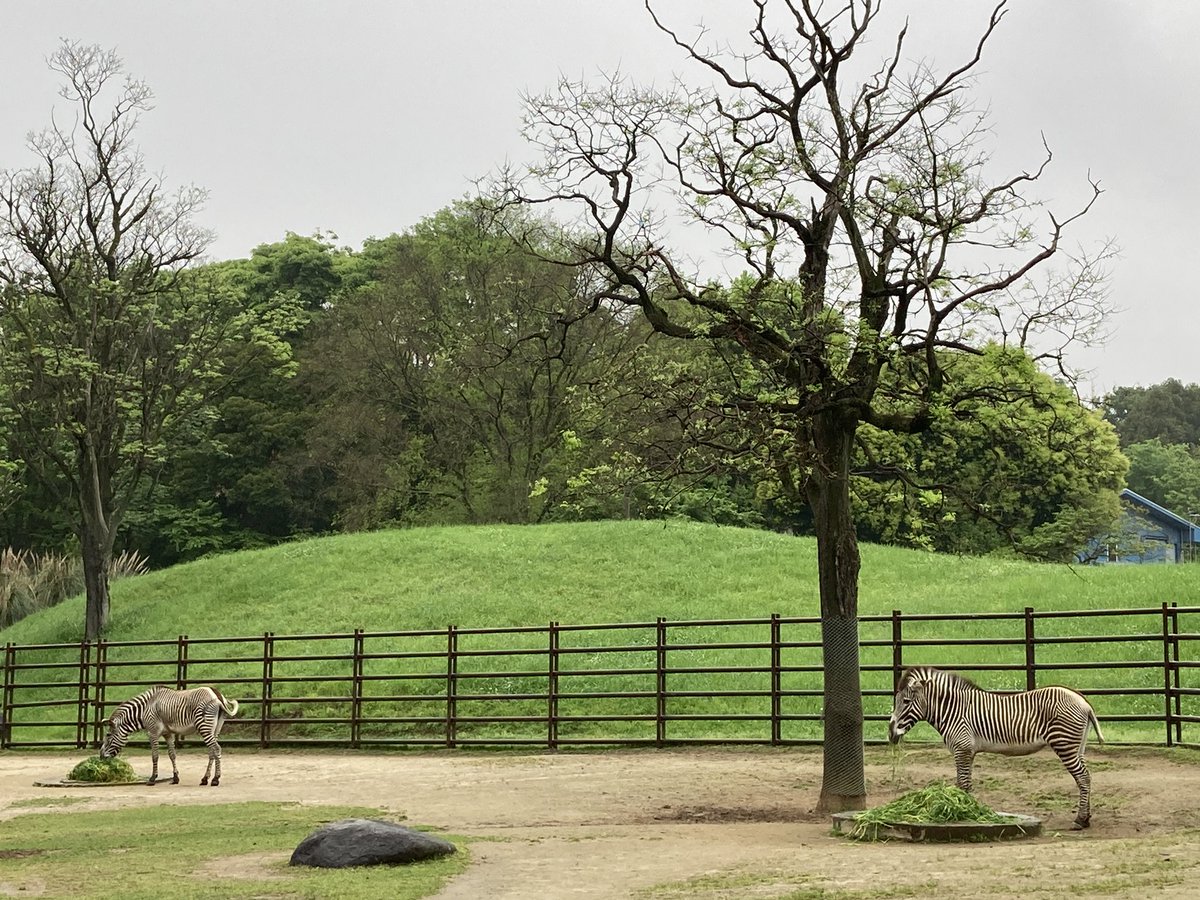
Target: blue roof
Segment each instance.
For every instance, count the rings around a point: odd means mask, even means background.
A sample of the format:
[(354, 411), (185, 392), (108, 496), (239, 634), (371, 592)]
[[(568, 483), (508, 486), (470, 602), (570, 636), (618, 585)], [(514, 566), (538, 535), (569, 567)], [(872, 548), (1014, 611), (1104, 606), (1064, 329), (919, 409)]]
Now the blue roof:
[(1184, 529), (1190, 530), (1192, 541), (1200, 543), (1200, 526), (1125, 487), (1121, 492), (1121, 497), (1132, 501), (1142, 506), (1159, 517), (1175, 524)]

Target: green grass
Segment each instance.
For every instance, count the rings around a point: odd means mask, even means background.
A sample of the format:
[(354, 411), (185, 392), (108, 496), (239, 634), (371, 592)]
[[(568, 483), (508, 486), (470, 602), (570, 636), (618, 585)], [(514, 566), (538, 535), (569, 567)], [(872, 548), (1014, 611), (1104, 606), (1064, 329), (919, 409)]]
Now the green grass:
[[(188, 679), (193, 684), (214, 678), (241, 679), (228, 692), (244, 700), (246, 717), (256, 717), (264, 631), (276, 633), (275, 654), (305, 657), (349, 653), (349, 637), (287, 641), (283, 636), (439, 629), (427, 638), (369, 638), (367, 653), (422, 652), (432, 655), (404, 660), (368, 659), (364, 666), (365, 715), (441, 718), (445, 711), (445, 632), (448, 625), (472, 628), (647, 622), (817, 615), (818, 593), (814, 541), (758, 531), (673, 521), (430, 528), (329, 537), (216, 557), (116, 582), (113, 589), (110, 641), (246, 637), (241, 645), (190, 645)], [(1091, 660), (1162, 660), (1160, 604), (1200, 605), (1200, 566), (1065, 567), (994, 558), (953, 557), (864, 544), (860, 596), (861, 615), (1011, 613), (1023, 610), (1146, 608), (1145, 617), (1038, 620), (1038, 635), (1150, 634), (1138, 644), (1061, 644), (1038, 648), (1038, 663), (1068, 664)], [(546, 647), (546, 634), (464, 634), (458, 636), (458, 650), (494, 654), (460, 657), (458, 691), (482, 698), (458, 701), (458, 716), (546, 716), (545, 700), (493, 700), (497, 693), (541, 694), (547, 689), (546, 658), (518, 652)], [(653, 672), (599, 676), (596, 669), (655, 667), (653, 628), (561, 632), (562, 664), (560, 691), (652, 692)], [(766, 674), (669, 674), (668, 688), (697, 694), (670, 700), (670, 712), (726, 719), (671, 722), (668, 738), (763, 738), (767, 724), (729, 719), (740, 714), (766, 715), (767, 699), (716, 696), (720, 690), (764, 691), (770, 686)], [(345, 680), (348, 663), (301, 659), (275, 662), (274, 676), (297, 679), (277, 686), (273, 716), (290, 718), (272, 736), (344, 739), (346, 732), (319, 720), (349, 713), (349, 689)], [(20, 660), (65, 663), (61, 668), (19, 672), (19, 682), (62, 682), (63, 689), (19, 689), (16, 700), (43, 699), (41, 707), (14, 711), (14, 739), (74, 738), (72, 729), (32, 730), (21, 723), (69, 721), (77, 704), (78, 652), (21, 650)], [(78, 641), (84, 601), (74, 598), (0, 631), (0, 641), (24, 645)], [(110, 648), (107, 681), (176, 681), (175, 646)], [(1161, 668), (1041, 672), (1040, 683), (1068, 683), (1085, 690), (1133, 686), (1161, 689)], [(909, 648), (904, 661), (960, 666), (984, 663), (1023, 664), (1024, 650), (1015, 646)], [(1025, 630), (1021, 621), (961, 621), (905, 624), (905, 638), (991, 637), (1021, 640)], [(654, 717), (653, 697), (561, 699), (559, 714)], [(767, 651), (705, 647), (669, 651), (670, 668), (761, 664)], [(670, 643), (766, 642), (766, 627), (675, 627), (669, 631)], [(560, 737), (654, 737), (653, 722), (564, 723)], [(545, 735), (544, 723), (463, 723), (458, 735), (470, 739)], [(1162, 696), (1095, 698), (1100, 714), (1161, 714)], [(441, 738), (440, 723), (365, 724), (363, 737)], [(866, 672), (867, 714), (887, 715), (890, 673)], [(1105, 731), (1110, 740), (1161, 740), (1162, 725), (1115, 723)], [(783, 665), (820, 667), (819, 648), (786, 648)], [(819, 697), (785, 697), (783, 714), (819, 716)], [(786, 672), (784, 690), (820, 690), (820, 672)], [(818, 738), (820, 726), (816, 720), (784, 722), (784, 738)], [(987, 687), (1022, 688), (1022, 672), (979, 674)], [(784, 625), (783, 641), (815, 641), (820, 635), (813, 625)], [(891, 622), (863, 622), (862, 639), (890, 641)], [(891, 666), (890, 646), (867, 646), (864, 665)], [(1183, 616), (1183, 631), (1200, 633), (1200, 614)], [(120, 699), (136, 689), (113, 685), (106, 699)], [(882, 737), (879, 723), (868, 723), (868, 738)], [(934, 738), (925, 725), (912, 738)]]
[[(331, 871), (289, 867), (286, 859), (301, 840), (324, 823), (350, 817), (387, 818), (377, 810), (266, 803), (245, 803), (204, 806), (168, 806), (89, 812), (26, 814), (0, 822), (0, 848), (5, 884), (12, 892), (28, 890), (31, 896), (109, 898), (140, 900), (168, 895), (179, 900), (195, 898), (315, 898), (336, 897), (349, 900), (385, 897), (407, 900), (429, 896), (468, 864), (468, 854), (462, 851), (440, 859), (399, 867), (383, 866)], [(228, 860), (250, 854), (275, 856), (239, 875)]]

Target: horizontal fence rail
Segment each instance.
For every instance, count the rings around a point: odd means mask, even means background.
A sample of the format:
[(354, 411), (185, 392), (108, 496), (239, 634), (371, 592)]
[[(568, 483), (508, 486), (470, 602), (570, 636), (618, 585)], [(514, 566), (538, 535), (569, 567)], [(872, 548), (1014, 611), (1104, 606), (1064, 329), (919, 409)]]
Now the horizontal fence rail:
[[(205, 638), (4, 646), (0, 720), (0, 749), (43, 747), (97, 748), (106, 718), (119, 703), (155, 683), (183, 689), (207, 684), (240, 701), (239, 717), (226, 723), (222, 744), (264, 747), (325, 747), (626, 746), (698, 743), (808, 744), (821, 742), (823, 673), (819, 618), (773, 615), (759, 619), (633, 622), (426, 630)], [(1195, 746), (1200, 702), (1200, 607), (1164, 603), (1160, 608), (937, 615), (860, 616), (860, 656), (867, 740), (881, 742), (895, 687), (905, 666), (929, 663), (963, 672), (991, 690), (1022, 690), (1056, 682), (1080, 689), (1094, 705), (1110, 742)]]

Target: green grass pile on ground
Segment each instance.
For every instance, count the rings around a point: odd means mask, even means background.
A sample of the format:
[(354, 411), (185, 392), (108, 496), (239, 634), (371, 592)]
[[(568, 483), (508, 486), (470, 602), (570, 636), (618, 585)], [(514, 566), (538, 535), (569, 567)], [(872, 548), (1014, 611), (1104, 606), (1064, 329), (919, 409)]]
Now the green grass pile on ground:
[(870, 838), (879, 827), (894, 824), (931, 824), (964, 823), (994, 824), (1013, 820), (998, 813), (968, 793), (955, 786), (939, 781), (920, 789), (907, 792), (887, 803), (865, 810), (854, 817), (854, 825), (847, 834), (851, 838), (860, 840)]
[(132, 782), (136, 780), (136, 776), (130, 764), (124, 760), (117, 757), (105, 759), (98, 756), (93, 756), (77, 764), (67, 776), (67, 780), (100, 783)]
[[(220, 900), (260, 897), (337, 897), (343, 900), (390, 898), (412, 900), (434, 894), (446, 880), (466, 867), (468, 859), (458, 838), (459, 853), (407, 866), (326, 870), (287, 866), (287, 858), (302, 839), (325, 823), (351, 817), (388, 818), (380, 810), (259, 803), (146, 807), (90, 812), (24, 814), (0, 822), (0, 857), (3, 861), (5, 887), (12, 893), (24, 891), (46, 897), (77, 897), (147, 900), (164, 896)], [(230, 858), (246, 859), (248, 855), (263, 855), (258, 871), (230, 872)]]

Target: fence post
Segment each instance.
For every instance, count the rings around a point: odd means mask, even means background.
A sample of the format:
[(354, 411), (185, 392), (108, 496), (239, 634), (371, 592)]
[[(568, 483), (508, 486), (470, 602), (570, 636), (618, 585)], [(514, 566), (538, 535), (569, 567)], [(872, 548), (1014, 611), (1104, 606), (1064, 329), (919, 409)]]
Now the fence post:
[(456, 625), (450, 625), (447, 629), (447, 656), (445, 740), (447, 748), (455, 748), (457, 741), (456, 703), (457, 689), (458, 634)]
[(903, 655), (902, 614), (901, 610), (893, 609), (892, 614), (892, 652), (893, 696), (898, 691), (901, 677), (903, 672)]
[(665, 744), (666, 736), (667, 699), (666, 694), (666, 670), (667, 632), (666, 621), (664, 617), (657, 617), (656, 622), (656, 734), (655, 738), (656, 746), (661, 747)]
[(1164, 685), (1164, 722), (1166, 733), (1166, 746), (1171, 748), (1174, 744), (1173, 698), (1176, 694), (1173, 690), (1172, 671), (1172, 643), (1170, 625), (1170, 616), (1168, 604), (1165, 600), (1162, 604), (1163, 669)]
[(89, 721), (89, 697), (91, 666), (90, 658), (92, 646), (90, 642), (85, 640), (80, 645), (80, 652), (78, 674), (76, 716), (76, 748), (83, 749), (86, 745), (87, 730)]
[(263, 636), (263, 661), (260, 691), (260, 747), (265, 749), (269, 746), (271, 734), (271, 720), (273, 716), (272, 702), (273, 688), (273, 648), (274, 636), (273, 632), (265, 632)]
[(0, 749), (11, 749), (11, 730), (13, 706), (13, 697), (15, 682), (15, 646), (11, 641), (5, 644), (4, 663), (3, 688), (0, 694)]
[(103, 738), (103, 728), (105, 720), (106, 703), (107, 659), (108, 642), (101, 639), (96, 642), (96, 658), (94, 692), (93, 745), (98, 747)]
[(559, 650), (560, 635), (558, 621), (550, 621), (548, 635), (548, 647), (547, 726), (547, 748), (555, 751), (558, 747), (558, 728)]
[(1179, 637), (1180, 631), (1178, 605), (1177, 601), (1171, 601), (1172, 656), (1173, 662), (1172, 673), (1174, 700), (1174, 716), (1175, 734), (1174, 738), (1177, 745), (1182, 743), (1182, 728), (1181, 679), (1179, 662), (1180, 658), (1180, 642)]
[(185, 633), (178, 636), (177, 647), (177, 665), (176, 680), (177, 690), (185, 690), (188, 682), (188, 637)]
[(350, 742), (352, 748), (359, 749), (361, 738), (361, 718), (362, 710), (364, 634), (363, 629), (356, 627), (353, 637), (353, 643), (351, 697), (351, 727)]
[(1036, 671), (1035, 650), (1036, 646), (1034, 624), (1034, 609), (1030, 607), (1024, 607), (1025, 635), (1025, 655), (1026, 689), (1031, 691), (1036, 689)]
[(770, 621), (770, 647), (771, 739), (771, 745), (779, 745), (782, 740), (782, 689), (781, 666), (781, 618), (779, 613), (772, 613)]

